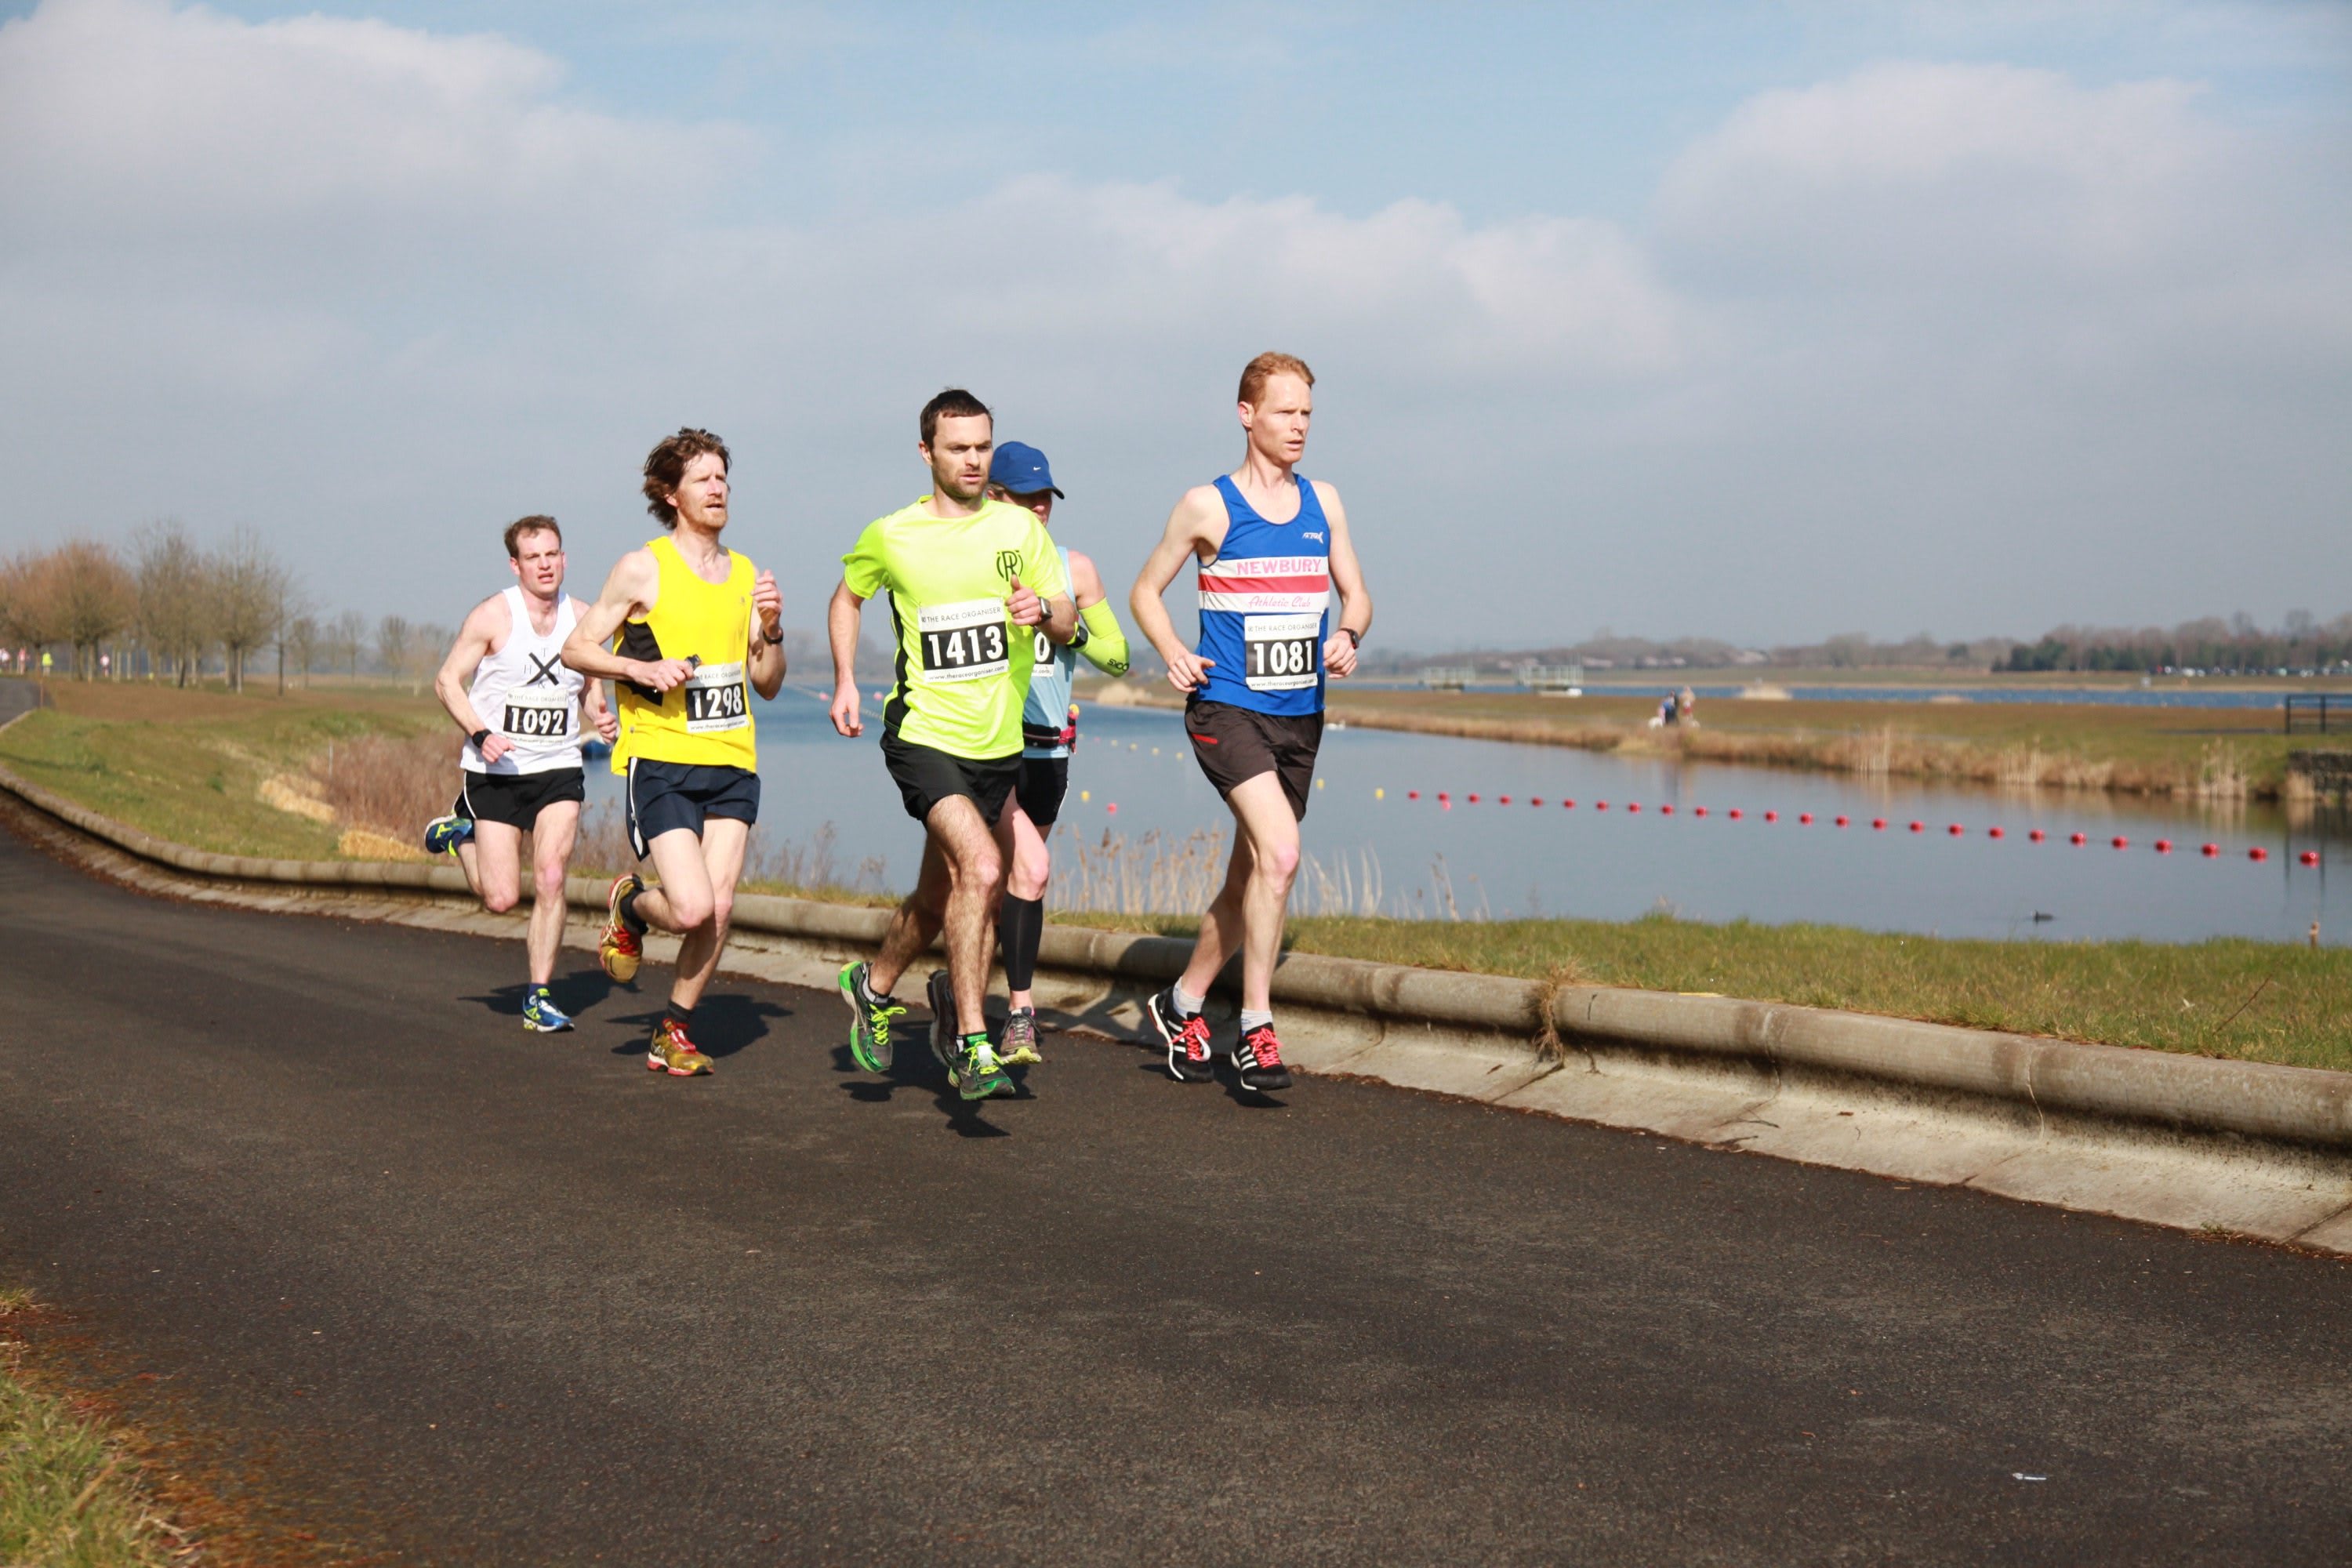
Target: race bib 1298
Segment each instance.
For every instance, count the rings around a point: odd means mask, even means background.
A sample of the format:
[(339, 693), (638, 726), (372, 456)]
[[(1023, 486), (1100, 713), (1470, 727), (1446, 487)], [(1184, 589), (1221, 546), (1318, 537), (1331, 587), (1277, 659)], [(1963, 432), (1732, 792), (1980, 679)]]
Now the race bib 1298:
[(1312, 689), (1318, 681), (1320, 613), (1286, 615), (1254, 615), (1244, 617), (1244, 685), (1253, 691), (1270, 691)]
[(699, 664), (680, 689), (684, 696), (686, 724), (688, 733), (721, 732), (740, 729), (750, 722), (744, 663)]
[(1006, 674), (1010, 668), (1010, 643), (1006, 608), (1003, 601), (992, 598), (917, 607), (917, 632), (923, 679), (933, 683), (966, 681)]

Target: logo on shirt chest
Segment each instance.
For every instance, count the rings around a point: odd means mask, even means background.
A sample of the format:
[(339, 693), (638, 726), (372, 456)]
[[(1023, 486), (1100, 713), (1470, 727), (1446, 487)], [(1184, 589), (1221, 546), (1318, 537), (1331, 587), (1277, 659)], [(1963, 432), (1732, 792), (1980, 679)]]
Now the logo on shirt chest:
[(1021, 564), (1020, 552), (1013, 550), (996, 552), (995, 565), (1000, 579), (1008, 583), (1016, 575)]

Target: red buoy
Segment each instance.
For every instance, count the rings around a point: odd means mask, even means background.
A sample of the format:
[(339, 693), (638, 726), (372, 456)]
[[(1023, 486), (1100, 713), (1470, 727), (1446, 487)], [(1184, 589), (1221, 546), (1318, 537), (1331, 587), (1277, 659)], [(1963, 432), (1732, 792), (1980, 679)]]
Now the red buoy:
[(2307, 867), (2316, 866), (2320, 863), (2321, 856), (2317, 850), (2305, 850), (2301, 853), (2299, 859), (2301, 864)]
[(1871, 826), (1874, 830), (1882, 831), (1887, 827), (1887, 820), (1882, 817), (1874, 817), (1872, 821)]
[(1705, 818), (1708, 814), (1708, 808), (1702, 806), (1693, 807), (1693, 816)]
[(1777, 822), (1779, 818), (1778, 809), (1769, 809), (1764, 815), (1764, 819), (1769, 823)]
[(1801, 814), (1799, 820), (1801, 825), (1811, 825), (1814, 819), (1812, 814), (1809, 812)]
[(1511, 797), (1507, 795), (1497, 796), (1498, 804), (1507, 805), (1511, 804)]
[(1408, 799), (1417, 801), (1420, 797), (1420, 792), (1417, 790), (1408, 791)]
[(2082, 846), (2087, 844), (2087, 838), (2084, 833), (2077, 831), (2070, 835), (2070, 843), (2076, 846)]
[(2200, 853), (2204, 858), (2216, 858), (2220, 853), (2219, 845), (2208, 842), (2201, 847)]
[(1106, 808), (1107, 814), (1115, 815), (1118, 808), (1116, 803), (1111, 803), (1107, 805)]
[(1594, 809), (1604, 811), (1608, 809), (1608, 803), (1604, 800), (1602, 801), (1597, 801), (1594, 805)]
[(1834, 820), (1834, 826), (1842, 828), (1849, 826), (1849, 816), (1841, 814)]
[(1954, 822), (1948, 826), (1948, 835), (1954, 837), (1958, 837), (1963, 835), (1965, 831), (1964, 826)]
[(1675, 808), (1671, 804), (1663, 804), (1658, 807), (1659, 815), (1672, 815)]
[(1475, 793), (1472, 793), (1467, 795), (1467, 802), (1473, 804), (1478, 803), (1480, 799), (1480, 795)]
[(1915, 834), (1924, 832), (1924, 822), (1917, 820), (1913, 820), (1908, 825), (1908, 830)]
[(1566, 798), (1561, 801), (1563, 808), (1573, 808), (1576, 803), (1572, 798)]
[(1539, 807), (1543, 805), (1541, 797), (1530, 797), (1529, 803), (1531, 806)]
[(2046, 837), (2044, 831), (2039, 828), (2034, 828), (2029, 832), (2029, 839), (2035, 843), (2043, 842)]
[(2111, 839), (2111, 847), (2119, 850), (2128, 847), (2129, 841), (2126, 837), (2118, 835)]
[(1624, 808), (1628, 813), (1638, 813), (1642, 808), (1639, 803), (1628, 803)]
[(2256, 846), (2250, 848), (2248, 852), (2248, 859), (2254, 861), (2265, 861), (2268, 858), (2267, 849), (2260, 846)]
[(1992, 826), (1988, 830), (1988, 837), (1994, 839), (2005, 838), (2005, 828), (2000, 826)]
[(2173, 847), (2172, 840), (2160, 838), (2154, 843), (2153, 847), (2158, 854), (2168, 854), (2171, 852)]
[(1743, 813), (1740, 808), (1731, 808), (1727, 814), (1729, 819), (1738, 820), (1742, 818)]

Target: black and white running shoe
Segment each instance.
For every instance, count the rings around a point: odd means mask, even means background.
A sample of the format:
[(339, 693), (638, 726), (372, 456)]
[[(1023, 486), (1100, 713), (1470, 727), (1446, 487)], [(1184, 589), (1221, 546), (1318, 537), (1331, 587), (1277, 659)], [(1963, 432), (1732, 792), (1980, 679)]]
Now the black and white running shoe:
[(1243, 1087), (1260, 1092), (1289, 1089), (1293, 1084), (1292, 1076), (1282, 1061), (1280, 1046), (1271, 1023), (1244, 1032), (1234, 1056)]
[(1165, 1045), (1168, 1067), (1171, 1078), (1180, 1082), (1211, 1081), (1213, 1077), (1210, 1050), (1211, 1030), (1204, 1017), (1196, 1014), (1188, 1018), (1177, 1012), (1171, 986), (1148, 997), (1144, 1008), (1146, 1017)]

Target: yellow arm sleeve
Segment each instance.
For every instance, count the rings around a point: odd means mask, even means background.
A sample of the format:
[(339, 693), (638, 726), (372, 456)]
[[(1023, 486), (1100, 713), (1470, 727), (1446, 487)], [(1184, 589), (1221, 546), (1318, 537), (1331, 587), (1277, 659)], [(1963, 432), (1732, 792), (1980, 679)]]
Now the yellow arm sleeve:
[(1106, 598), (1079, 611), (1079, 621), (1086, 636), (1075, 643), (1078, 651), (1097, 668), (1112, 678), (1123, 677), (1129, 668), (1129, 646), (1113, 610)]

